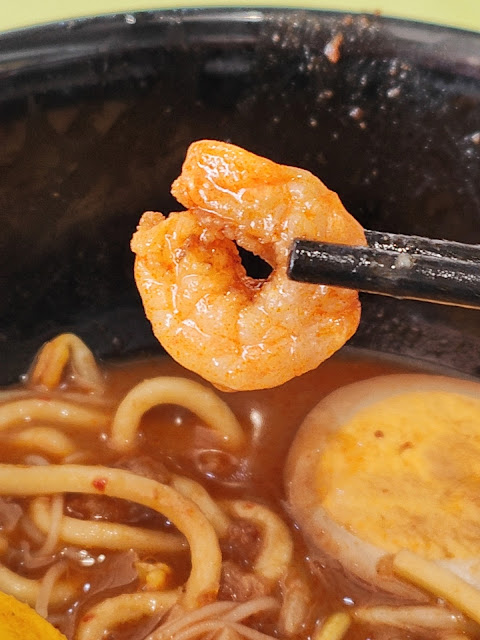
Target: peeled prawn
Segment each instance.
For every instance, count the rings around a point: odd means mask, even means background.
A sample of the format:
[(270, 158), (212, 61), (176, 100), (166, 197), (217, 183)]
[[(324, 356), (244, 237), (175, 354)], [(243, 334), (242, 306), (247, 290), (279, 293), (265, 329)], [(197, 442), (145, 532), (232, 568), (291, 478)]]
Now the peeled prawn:
[[(161, 213), (145, 212), (132, 239), (132, 249), (136, 255), (135, 277), (147, 315), (157, 338), (174, 359), (220, 388), (232, 390), (247, 390), (273, 387), (314, 368), (340, 348), (355, 332), (361, 316), (357, 292), (349, 290), (290, 281), (287, 276), (287, 264), (290, 245), (295, 237), (355, 245), (366, 244), (363, 230), (344, 208), (337, 195), (308, 171), (278, 164), (230, 144), (203, 139), (190, 146), (179, 178), (173, 183), (172, 193), (187, 210), (170, 214), (167, 219)], [(258, 255), (272, 267), (272, 272), (266, 280), (250, 279), (242, 264), (236, 244)]]

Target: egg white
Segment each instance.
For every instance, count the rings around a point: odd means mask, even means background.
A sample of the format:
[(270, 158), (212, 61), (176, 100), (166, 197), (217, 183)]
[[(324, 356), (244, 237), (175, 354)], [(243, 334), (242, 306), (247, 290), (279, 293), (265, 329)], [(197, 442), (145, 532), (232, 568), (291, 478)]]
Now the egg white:
[[(321, 558), (333, 558), (341, 563), (345, 570), (369, 587), (418, 602), (425, 601), (425, 594), (415, 587), (397, 578), (389, 568), (388, 559), (391, 553), (362, 539), (351, 530), (334, 520), (322, 505), (316, 488), (319, 461), (333, 433), (341, 429), (361, 410), (395, 395), (421, 391), (440, 391), (480, 398), (480, 384), (460, 379), (420, 374), (403, 374), (382, 376), (351, 384), (337, 390), (325, 397), (307, 416), (299, 429), (288, 456), (285, 479), (287, 497), (291, 512), (301, 529), (314, 554)], [(435, 560), (438, 564), (447, 568), (474, 586), (480, 588), (480, 557), (463, 559), (452, 558)]]

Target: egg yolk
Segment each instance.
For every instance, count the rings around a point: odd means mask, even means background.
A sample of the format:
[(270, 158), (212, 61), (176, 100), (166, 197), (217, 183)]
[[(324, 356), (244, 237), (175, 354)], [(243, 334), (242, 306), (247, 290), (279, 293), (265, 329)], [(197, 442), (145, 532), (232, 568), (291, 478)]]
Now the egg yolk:
[(480, 555), (480, 399), (447, 392), (414, 392), (391, 397), (357, 412), (352, 419), (331, 435), (319, 459), (317, 470), (317, 488), (323, 507), (334, 520), (362, 539), (392, 553), (405, 547), (430, 559), (471, 557)]

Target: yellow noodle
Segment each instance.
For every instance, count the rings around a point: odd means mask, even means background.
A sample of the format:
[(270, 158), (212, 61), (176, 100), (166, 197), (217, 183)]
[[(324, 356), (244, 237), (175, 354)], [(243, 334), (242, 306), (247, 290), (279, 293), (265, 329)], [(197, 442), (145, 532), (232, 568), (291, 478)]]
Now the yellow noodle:
[(240, 500), (233, 500), (220, 503), (232, 516), (248, 520), (262, 531), (262, 545), (254, 566), (254, 571), (271, 582), (277, 581), (283, 577), (291, 564), (293, 553), (293, 542), (287, 526), (278, 516), (265, 506), (250, 501)]
[[(105, 522), (82, 520), (63, 515), (60, 522), (59, 531), (59, 537), (62, 542), (81, 547), (120, 550), (132, 549), (154, 553), (164, 552), (165, 553), (178, 552), (187, 548), (186, 541), (180, 536), (176, 534), (150, 530), (137, 527), (110, 522)], [(47, 533), (51, 526), (51, 513), (49, 507), (48, 498), (40, 497), (33, 500), (30, 506), (29, 514), (33, 522), (42, 532)]]
[(322, 625), (321, 627), (316, 629), (311, 640), (341, 640), (347, 631), (351, 623), (351, 617), (346, 613), (340, 611), (329, 616)]
[(466, 621), (461, 614), (455, 613), (439, 606), (430, 606), (384, 606), (360, 607), (355, 610), (354, 614), (354, 618), (360, 622), (373, 625), (380, 624), (407, 630), (411, 630), (415, 627), (427, 629), (435, 629), (443, 631), (456, 631), (460, 632), (466, 629), (467, 625)]
[(49, 527), (43, 532), (46, 533), (46, 538), (43, 545), (38, 551), (36, 555), (48, 555), (53, 553), (58, 543), (60, 530), (60, 527), (63, 514), (64, 502), (64, 497), (61, 493), (52, 497), (50, 507)]
[(306, 623), (309, 611), (312, 606), (312, 596), (310, 588), (306, 580), (292, 564), (282, 582), (282, 594), (283, 600), (280, 612), (278, 625), (282, 633), (288, 636), (297, 635), (302, 631)]
[(195, 504), (170, 487), (124, 470), (99, 466), (65, 465), (53, 465), (38, 467), (18, 467), (14, 465), (0, 464), (0, 494), (5, 495), (15, 495), (32, 496), (40, 494), (46, 495), (64, 492), (72, 492), (111, 496), (133, 501), (158, 511), (167, 517), (187, 539), (191, 553), (191, 572), (185, 587), (184, 603), (187, 608), (192, 608), (213, 600), (218, 592), (221, 568), (221, 556), (218, 539), (212, 526)]
[(480, 591), (457, 576), (450, 571), (407, 550), (402, 550), (395, 555), (393, 561), (393, 570), (395, 574), (405, 579), (450, 603), (477, 623), (480, 623)]
[(211, 523), (219, 537), (224, 538), (232, 521), (229, 518), (211, 497), (204, 487), (197, 482), (183, 476), (173, 475), (169, 484), (180, 493), (194, 502), (201, 510)]
[(137, 622), (145, 617), (165, 612), (173, 606), (179, 599), (181, 594), (179, 590), (160, 592), (139, 592), (131, 594), (124, 594), (104, 600), (90, 609), (81, 619), (75, 636), (76, 640), (97, 640), (108, 635), (110, 631), (121, 624)]
[(20, 520), (22, 530), (27, 536), (30, 540), (39, 546), (42, 544), (45, 538), (45, 534), (41, 531), (38, 528), (32, 521), (24, 512)]
[(63, 458), (73, 453), (75, 449), (75, 443), (71, 438), (55, 428), (38, 426), (24, 429), (19, 433), (12, 435), (10, 440), (15, 446), (30, 449), (34, 449), (55, 458)]
[(136, 436), (142, 416), (147, 411), (153, 407), (162, 404), (176, 404), (188, 409), (197, 415), (220, 436), (225, 447), (235, 450), (243, 446), (245, 442), (245, 435), (235, 416), (226, 403), (217, 396), (211, 389), (191, 380), (173, 377), (161, 377), (143, 381), (132, 389), (124, 398), (118, 408), (113, 422), (110, 443), (113, 448), (124, 451), (134, 446)]
[(46, 343), (39, 352), (33, 370), (30, 375), (30, 382), (34, 385), (42, 385), (48, 388), (53, 388), (59, 386), (63, 371), (69, 359), (69, 350), (66, 342), (58, 339), (62, 336), (58, 336), (53, 340)]
[(30, 382), (34, 385), (41, 385), (51, 389), (59, 386), (65, 369), (70, 360), (75, 382), (79, 386), (91, 390), (99, 391), (103, 390), (103, 378), (92, 353), (81, 339), (74, 334), (66, 333), (58, 336), (44, 345), (38, 355), (33, 369), (29, 377)]
[[(17, 574), (4, 566), (0, 565), (0, 591), (6, 593), (15, 597), (19, 600), (28, 604), (34, 608), (40, 591), (42, 587), (42, 581), (26, 578)], [(49, 605), (56, 606), (65, 602), (72, 600), (75, 595), (77, 589), (72, 583), (64, 581), (54, 585), (50, 597)]]
[(24, 387), (10, 390), (0, 390), (0, 406), (15, 401), (22, 399), (37, 399), (45, 401), (60, 401), (72, 404), (103, 408), (110, 408), (114, 403), (108, 398), (102, 395), (97, 395), (80, 391), (69, 391), (61, 389), (47, 390), (42, 390), (41, 392)]
[(42, 579), (35, 603), (35, 611), (44, 618), (47, 618), (49, 604), (53, 589), (60, 576), (65, 572), (67, 566), (65, 562), (58, 562), (47, 570)]
[(27, 421), (37, 421), (87, 429), (98, 430), (105, 429), (109, 423), (109, 415), (102, 411), (92, 408), (85, 408), (58, 400), (47, 400), (33, 398), (14, 401), (0, 406), (0, 431)]

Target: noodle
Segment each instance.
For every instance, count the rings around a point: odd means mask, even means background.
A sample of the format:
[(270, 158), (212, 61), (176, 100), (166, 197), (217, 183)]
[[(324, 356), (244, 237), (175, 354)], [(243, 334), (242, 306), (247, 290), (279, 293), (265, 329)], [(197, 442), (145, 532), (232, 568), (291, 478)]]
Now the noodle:
[(261, 611), (273, 609), (278, 609), (278, 602), (274, 598), (266, 596), (266, 597), (261, 598), (237, 605), (234, 609), (224, 614), (223, 618), (230, 621), (237, 622), (258, 614)]
[(35, 604), (35, 608), (38, 614), (45, 618), (48, 616), (48, 607), (54, 586), (58, 579), (66, 570), (66, 562), (58, 562), (47, 570), (43, 577), (37, 596)]
[(187, 627), (211, 617), (218, 618), (226, 612), (230, 611), (236, 607), (235, 602), (216, 602), (211, 604), (205, 605), (193, 611), (185, 613), (181, 608), (180, 612), (180, 616), (172, 620), (168, 620), (153, 633), (147, 640), (160, 640), (160, 638), (169, 638), (176, 637), (177, 633)]
[(358, 607), (355, 611), (354, 616), (357, 621), (368, 624), (392, 626), (398, 628), (406, 630), (410, 630), (415, 627), (427, 629), (436, 629), (442, 631), (456, 631), (460, 632), (466, 630), (467, 626), (465, 619), (460, 615), (437, 606), (377, 606), (375, 607)]
[(232, 501), (223, 501), (222, 504), (230, 514), (238, 518), (242, 518), (250, 521), (262, 530), (262, 546), (254, 565), (255, 572), (270, 582), (277, 581), (285, 575), (292, 560), (293, 554), (293, 542), (287, 527), (281, 519), (269, 509), (261, 505), (249, 501), (236, 500)]
[(319, 629), (318, 627), (313, 636), (313, 640), (341, 640), (347, 631), (351, 623), (350, 617), (347, 613), (341, 612), (333, 614), (327, 618)]
[[(229, 628), (235, 631), (241, 636), (251, 640), (273, 640), (273, 636), (268, 635), (246, 626), (235, 622), (226, 622), (223, 620), (205, 620), (176, 634), (175, 640), (190, 640), (204, 635), (210, 633), (215, 633), (224, 629)], [(151, 638), (160, 639), (166, 636), (153, 634), (155, 635)]]
[(127, 471), (105, 467), (92, 467), (77, 465), (53, 465), (38, 467), (18, 467), (14, 465), (0, 464), (0, 492), (5, 495), (43, 495), (66, 492), (80, 492), (122, 498), (137, 502), (160, 512), (173, 522), (185, 536), (190, 546), (192, 565), (191, 573), (185, 588), (184, 603), (187, 608), (192, 608), (215, 598), (218, 591), (221, 566), (221, 556), (217, 537), (211, 525), (195, 504), (182, 496), (172, 488), (144, 477), (139, 476)]
[(31, 389), (25, 388), (19, 388), (15, 389), (4, 389), (0, 390), (0, 406), (8, 401), (18, 400), (23, 398), (27, 398), (31, 397), (32, 393)]
[(240, 621), (265, 611), (278, 608), (278, 603), (274, 598), (266, 597), (253, 600), (239, 605), (231, 602), (219, 602), (205, 606), (172, 622), (167, 622), (160, 626), (147, 640), (161, 640), (175, 637), (175, 640), (187, 640), (211, 632), (215, 632), (223, 628), (231, 628), (236, 631), (242, 636), (255, 640), (264, 640), (271, 637), (240, 624)]
[(231, 523), (228, 517), (200, 484), (188, 478), (181, 476), (173, 475), (171, 481), (171, 486), (180, 493), (194, 502), (200, 509), (211, 523), (217, 534), (221, 538), (225, 536)]
[(99, 431), (106, 428), (109, 423), (108, 414), (97, 409), (80, 407), (72, 404), (55, 400), (31, 399), (15, 400), (0, 407), (0, 431), (17, 425), (25, 421), (39, 421), (45, 423), (63, 424), (68, 427), (78, 427), (88, 430), (95, 430)]
[(22, 555), (22, 566), (26, 569), (33, 569), (44, 568), (53, 564), (56, 559), (55, 554), (43, 555), (38, 553), (38, 551), (31, 551), (31, 545), (26, 541), (22, 541), (20, 544), (20, 548)]
[(175, 591), (155, 592), (141, 592), (130, 594), (124, 594), (104, 600), (90, 609), (81, 619), (76, 636), (76, 640), (98, 640), (109, 633), (113, 628), (122, 624), (135, 622), (147, 616), (163, 613), (174, 605), (179, 599), (181, 595), (180, 590)]
[(64, 458), (75, 451), (75, 445), (72, 439), (57, 429), (49, 427), (33, 427), (29, 429), (25, 429), (11, 437), (11, 441), (15, 446), (30, 449), (36, 449), (43, 453), (56, 458)]
[(290, 566), (282, 581), (282, 592), (283, 600), (279, 616), (279, 629), (288, 636), (299, 634), (305, 626), (308, 620), (308, 615), (312, 605), (312, 593), (306, 580), (295, 566)]
[(31, 385), (40, 385), (50, 389), (58, 387), (67, 364), (70, 362), (73, 370), (74, 380), (77, 385), (91, 391), (103, 391), (103, 379), (92, 353), (81, 339), (75, 335), (66, 333), (58, 336), (45, 344), (38, 355), (33, 369), (29, 377)]
[(463, 612), (476, 622), (480, 624), (480, 591), (457, 576), (450, 571), (407, 550), (402, 550), (395, 555), (393, 561), (393, 569), (396, 574), (423, 588), (431, 593), (444, 599), (454, 605), (459, 611)]
[[(26, 578), (17, 574), (1, 564), (0, 566), (0, 591), (13, 596), (19, 600), (28, 604), (34, 607), (37, 601), (42, 585), (42, 581)], [(49, 605), (56, 606), (71, 600), (74, 598), (77, 588), (73, 583), (69, 582), (56, 584), (52, 589), (49, 598)]]
[(9, 502), (8, 499), (0, 498), (0, 527), (3, 532), (8, 534), (14, 530), (22, 517), (23, 511), (22, 507), (16, 502)]
[(161, 404), (178, 404), (188, 409), (197, 415), (220, 436), (223, 444), (228, 448), (236, 450), (242, 447), (245, 442), (245, 435), (235, 416), (226, 403), (221, 400), (213, 391), (194, 381), (181, 378), (169, 377), (146, 380), (138, 385), (126, 395), (117, 410), (113, 423), (111, 434), (110, 445), (117, 450), (126, 451), (134, 445), (136, 435), (142, 415), (154, 406)]
[[(160, 531), (152, 531), (137, 527), (109, 522), (87, 521), (69, 517), (62, 514), (59, 524), (58, 536), (62, 542), (82, 547), (118, 550), (136, 549), (138, 551), (173, 553), (184, 550), (186, 546), (184, 539), (173, 533), (167, 533)], [(33, 500), (30, 507), (30, 517), (37, 527), (46, 534), (51, 529), (52, 517), (47, 498), (40, 497)]]
[(58, 543), (60, 528), (64, 505), (64, 496), (60, 494), (52, 496), (50, 510), (50, 520), (48, 529), (43, 532), (47, 534), (44, 543), (37, 553), (39, 556), (52, 554), (54, 551)]
[[(43, 532), (36, 526), (28, 515), (24, 513), (21, 519), (20, 523), (22, 531), (22, 535), (24, 532), (30, 540), (35, 544), (39, 546), (44, 543), (45, 537), (45, 533)], [(49, 498), (45, 498), (46, 500)]]

